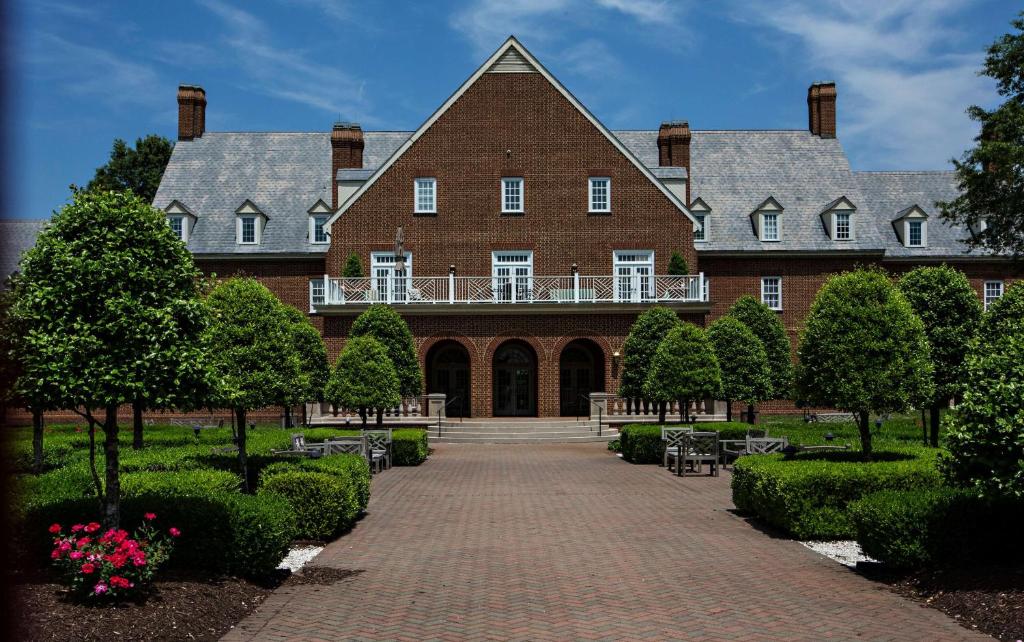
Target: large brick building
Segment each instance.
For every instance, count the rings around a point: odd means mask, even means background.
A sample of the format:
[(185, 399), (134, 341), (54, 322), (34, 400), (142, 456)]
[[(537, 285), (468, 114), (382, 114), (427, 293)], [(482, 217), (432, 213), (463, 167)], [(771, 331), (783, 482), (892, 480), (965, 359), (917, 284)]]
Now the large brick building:
[[(813, 298), (829, 274), (863, 264), (879, 264), (897, 273), (919, 264), (949, 262), (964, 270), (985, 302), (999, 295), (1014, 275), (1011, 262), (964, 246), (970, 232), (940, 221), (934, 202), (955, 196), (955, 178), (951, 172), (853, 172), (836, 134), (837, 89), (833, 83), (813, 83), (807, 93), (808, 127), (804, 130), (692, 131), (686, 122), (663, 123), (659, 130), (609, 131), (515, 39), (510, 38), (414, 132), (364, 131), (357, 124), (337, 123), (329, 133), (205, 132), (206, 93), (199, 87), (179, 87), (179, 138), (155, 200), (206, 272), (226, 276), (242, 273), (259, 278), (285, 302), (308, 311), (325, 338), (332, 360), (340, 351), (353, 318), (373, 302), (391, 303), (407, 320), (415, 336), (428, 389), (458, 400), (448, 413), (480, 416), (576, 414), (585, 393), (618, 390), (623, 340), (638, 313), (656, 303), (674, 308), (682, 318), (702, 325), (722, 315), (739, 296), (750, 293), (777, 309), (794, 341)], [(343, 266), (353, 252), (361, 260), (366, 278), (342, 278)], [(674, 251), (685, 257), (691, 276), (665, 276)], [(399, 229), (403, 237), (402, 260), (395, 250)]]

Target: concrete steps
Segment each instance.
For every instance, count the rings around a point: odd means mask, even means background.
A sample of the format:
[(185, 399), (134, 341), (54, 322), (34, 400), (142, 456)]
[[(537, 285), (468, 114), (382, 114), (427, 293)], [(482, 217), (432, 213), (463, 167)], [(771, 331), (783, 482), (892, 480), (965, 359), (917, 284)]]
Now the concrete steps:
[(606, 442), (618, 437), (618, 431), (608, 426), (603, 426), (599, 437), (596, 422), (565, 420), (535, 420), (505, 421), (468, 420), (463, 422), (452, 420), (441, 423), (440, 437), (436, 426), (428, 431), (430, 441), (437, 443), (484, 443), (505, 444)]

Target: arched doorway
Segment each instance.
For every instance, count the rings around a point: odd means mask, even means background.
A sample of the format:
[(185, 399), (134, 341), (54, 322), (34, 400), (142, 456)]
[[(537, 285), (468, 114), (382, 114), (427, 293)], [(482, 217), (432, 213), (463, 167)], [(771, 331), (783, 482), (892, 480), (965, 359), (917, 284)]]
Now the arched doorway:
[(537, 416), (537, 359), (534, 350), (527, 343), (520, 341), (508, 341), (500, 346), (494, 354), (493, 363), (493, 412), (495, 416)]
[(592, 341), (585, 339), (579, 339), (569, 342), (562, 351), (559, 364), (560, 414), (566, 416), (585, 415), (589, 413), (589, 401), (584, 398), (592, 392), (603, 392), (605, 383), (604, 370), (604, 355), (600, 347)]
[(471, 412), (470, 370), (470, 357), (466, 347), (455, 341), (448, 340), (437, 343), (429, 350), (426, 357), (427, 393), (445, 393), (448, 404), (445, 415), (451, 417), (469, 417)]

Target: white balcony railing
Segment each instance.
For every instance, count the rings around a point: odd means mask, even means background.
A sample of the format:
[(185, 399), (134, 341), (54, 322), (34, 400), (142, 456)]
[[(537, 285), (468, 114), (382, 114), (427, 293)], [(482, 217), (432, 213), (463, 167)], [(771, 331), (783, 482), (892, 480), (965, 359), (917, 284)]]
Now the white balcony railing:
[(619, 303), (654, 303), (665, 302), (702, 303), (708, 301), (708, 282), (703, 273), (696, 275), (668, 276), (644, 275), (616, 276), (473, 276), (332, 278), (326, 275), (323, 302), (314, 302), (315, 306), (363, 305), (373, 303), (406, 304), (530, 304)]

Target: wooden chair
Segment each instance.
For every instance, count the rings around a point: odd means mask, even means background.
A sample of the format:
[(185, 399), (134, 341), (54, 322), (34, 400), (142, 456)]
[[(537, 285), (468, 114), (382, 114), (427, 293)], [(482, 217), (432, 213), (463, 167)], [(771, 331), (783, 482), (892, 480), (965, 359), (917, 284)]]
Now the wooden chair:
[(373, 472), (375, 467), (375, 463), (369, 448), (367, 435), (364, 434), (359, 436), (333, 437), (325, 441), (325, 455), (349, 453), (347, 454), (357, 454), (365, 458), (370, 466), (371, 472)]
[[(704, 462), (709, 464), (710, 474), (717, 477), (719, 473), (718, 467), (719, 457), (719, 441), (717, 432), (692, 432), (683, 436), (683, 444), (677, 453), (670, 453), (669, 464), (675, 458), (676, 466), (676, 475), (685, 476), (687, 467), (691, 466), (694, 471), (699, 472)], [(668, 468), (671, 472), (671, 464)]]
[(306, 444), (303, 433), (295, 433), (291, 435), (291, 445), (290, 449), (284, 450), (271, 450), (272, 454), (294, 455), (305, 456), (314, 456), (313, 453), (318, 453), (323, 454), (324, 448), (324, 444)]
[(684, 436), (693, 432), (693, 427), (663, 427), (661, 431), (662, 433), (661, 437), (665, 444), (665, 449), (663, 457), (663, 467), (668, 467), (669, 463), (669, 453), (673, 452), (676, 457), (680, 454), (684, 441)]
[(734, 459), (751, 454), (768, 454), (783, 451), (789, 444), (787, 437), (753, 437), (749, 432), (747, 437), (743, 440), (731, 440), (722, 443), (722, 457), (723, 467), (728, 464), (729, 456)]
[(371, 463), (376, 465), (383, 469), (389, 469), (392, 465), (392, 445), (393, 437), (391, 428), (386, 429), (374, 430), (364, 430), (363, 433), (366, 436), (369, 450), (372, 458)]

